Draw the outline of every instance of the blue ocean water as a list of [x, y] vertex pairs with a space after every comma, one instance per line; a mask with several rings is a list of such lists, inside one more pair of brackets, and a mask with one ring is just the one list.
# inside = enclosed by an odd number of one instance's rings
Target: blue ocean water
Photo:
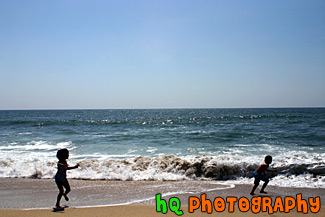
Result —
[[[56, 171], [56, 151], [61, 148], [68, 148], [70, 152], [70, 163], [80, 162], [81, 170], [71, 172], [71, 178], [122, 180], [160, 180], [203, 179], [250, 181], [253, 171], [263, 160], [265, 155], [269, 154], [273, 156], [273, 166], [278, 168], [278, 172], [271, 175], [281, 185], [320, 187], [325, 186], [325, 150], [325, 108], [274, 108], [270, 109], [167, 109], [145, 110], [70, 110], [0, 111], [0, 177], [19, 177], [52, 178]], [[291, 183], [290, 179], [294, 179], [296, 184]]]

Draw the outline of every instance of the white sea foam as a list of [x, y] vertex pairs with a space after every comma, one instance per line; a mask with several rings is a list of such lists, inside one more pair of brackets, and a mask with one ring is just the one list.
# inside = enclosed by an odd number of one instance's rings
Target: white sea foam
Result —
[[[252, 174], [259, 164], [263, 162], [263, 156], [245, 156], [238, 154], [225, 154], [217, 156], [194, 156], [178, 157], [174, 155], [165, 155], [161, 154], [154, 157], [147, 156], [121, 155], [105, 155], [98, 153], [96, 154], [72, 155], [68, 162], [71, 166], [78, 162], [80, 162], [80, 168], [76, 170], [72, 170], [68, 172], [68, 178], [89, 179], [122, 180], [201, 180], [225, 180], [231, 183], [240, 183], [253, 184]], [[21, 177], [44, 178], [53, 178], [56, 172], [56, 163], [55, 152], [29, 152], [29, 150], [51, 150], [60, 147], [69, 147], [69, 149], [74, 147], [71, 142], [54, 144], [48, 144], [42, 141], [37, 141], [23, 148], [10, 144], [10, 148], [1, 147], [5, 154], [0, 157], [0, 177]], [[286, 152], [274, 157], [272, 167], [277, 168], [278, 172], [268, 174], [273, 176], [270, 185], [275, 185], [293, 187], [310, 187], [314, 188], [325, 187], [325, 153], [308, 153], [303, 151], [297, 152]]]
[[[278, 175], [270, 179], [269, 186], [289, 187], [302, 188], [325, 188], [325, 177], [324, 175], [320, 176], [314, 176], [310, 174], [304, 174], [300, 175]], [[236, 180], [230, 180], [226, 181], [226, 183], [233, 184], [247, 184], [251, 185], [255, 182], [253, 178], [239, 178]]]
[[72, 146], [72, 142], [64, 142], [53, 144], [49, 143], [46, 141], [30, 141], [32, 142], [28, 142], [27, 145], [15, 145], [18, 143], [11, 143], [10, 145], [6, 146], [0, 146], [0, 150], [8, 150], [27, 151], [31, 151], [46, 150], [50, 151], [52, 150], [56, 150], [64, 148], [68, 148], [69, 147], [72, 151], [75, 147]]
[[26, 132], [22, 133], [18, 133], [18, 135], [32, 135], [34, 133], [29, 132]]

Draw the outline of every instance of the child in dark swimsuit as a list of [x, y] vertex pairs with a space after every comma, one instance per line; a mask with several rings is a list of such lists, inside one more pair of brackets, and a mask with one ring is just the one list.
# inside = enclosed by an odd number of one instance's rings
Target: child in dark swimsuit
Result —
[[254, 177], [255, 179], [253, 188], [250, 194], [250, 195], [254, 195], [256, 193], [254, 193], [259, 184], [260, 180], [264, 181], [264, 183], [261, 189], [260, 193], [268, 193], [263, 190], [266, 188], [266, 187], [269, 181], [269, 180], [265, 175], [265, 171], [274, 172], [276, 172], [276, 169], [268, 169], [270, 164], [272, 163], [272, 156], [268, 155], [265, 158], [264, 163], [261, 164], [254, 172]]
[[[66, 171], [69, 170], [74, 169], [79, 167], [79, 164], [73, 167], [69, 167], [68, 163], [67, 165], [67, 160], [69, 157], [69, 151], [66, 149], [62, 149], [57, 151], [57, 159], [58, 157], [59, 161], [57, 165], [58, 166], [58, 170], [55, 176], [55, 181], [59, 190], [59, 195], [58, 193], [56, 207], [58, 208], [62, 208], [60, 205], [60, 201], [62, 197], [63, 195], [65, 199], [67, 202], [69, 199], [67, 196], [67, 195], [70, 191], [70, 186], [68, 181], [66, 177]], [[64, 189], [65, 187], [65, 191], [64, 193]]]

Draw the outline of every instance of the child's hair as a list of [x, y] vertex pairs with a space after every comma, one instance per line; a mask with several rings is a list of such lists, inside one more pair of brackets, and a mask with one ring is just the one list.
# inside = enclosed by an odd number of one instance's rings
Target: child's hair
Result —
[[272, 156], [268, 155], [266, 156], [264, 161], [266, 162], [264, 163], [270, 164], [272, 161]]
[[61, 149], [57, 151], [57, 153], [56, 157], [60, 160], [64, 160], [68, 159], [69, 151], [66, 149]]

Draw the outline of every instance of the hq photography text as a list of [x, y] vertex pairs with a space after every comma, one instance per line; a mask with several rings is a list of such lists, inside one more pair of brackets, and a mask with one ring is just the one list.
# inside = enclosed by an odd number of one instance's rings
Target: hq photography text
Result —
[[[297, 212], [300, 212], [305, 214], [309, 212], [316, 213], [320, 211], [321, 205], [320, 197], [310, 197], [307, 199], [302, 199], [302, 194], [298, 194], [294, 197], [286, 196], [288, 197], [277, 197], [273, 198], [268, 196], [256, 196], [249, 199], [245, 197], [226, 197], [228, 198], [217, 197], [212, 200], [207, 198], [205, 194], [201, 194], [200, 197], [190, 196], [188, 199], [188, 204], [187, 208], [189, 213], [201, 212], [212, 213], [213, 211], [218, 212], [222, 212], [227, 211], [232, 214], [237, 208], [241, 212], [246, 212], [250, 211], [254, 213], [266, 212], [270, 214], [277, 212], [288, 213], [296, 208]], [[177, 197], [172, 197], [168, 199], [170, 200], [163, 199], [161, 193], [155, 195], [156, 203], [156, 211], [160, 213], [166, 214], [169, 210], [179, 216], [183, 215], [184, 213], [181, 207], [181, 200]]]

